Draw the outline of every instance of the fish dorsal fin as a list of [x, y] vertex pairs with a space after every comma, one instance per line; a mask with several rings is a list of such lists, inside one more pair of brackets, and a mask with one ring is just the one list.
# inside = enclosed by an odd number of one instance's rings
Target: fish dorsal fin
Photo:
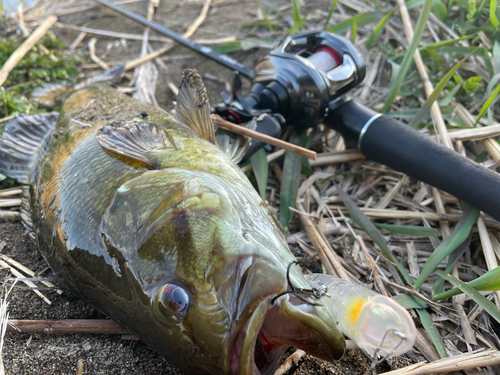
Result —
[[125, 124], [121, 126], [106, 125], [98, 131], [96, 136], [97, 140], [102, 147], [107, 150], [120, 155], [146, 164], [149, 168], [154, 169], [158, 166], [160, 161], [159, 156], [166, 150], [170, 149], [175, 150], [176, 148], [174, 140], [170, 138], [167, 132], [155, 123], [135, 123]]
[[0, 140], [0, 171], [8, 177], [15, 179], [20, 183], [29, 184], [33, 182], [33, 178], [36, 174], [40, 164], [48, 149], [59, 115], [56, 111], [51, 113], [39, 114], [30, 116], [22, 115], [16, 117], [8, 122]]
[[100, 74], [90, 77], [83, 81], [75, 85], [71, 85], [67, 83], [51, 83], [42, 85], [34, 89], [31, 94], [31, 98], [42, 106], [52, 108], [66, 96], [64, 94], [72, 90], [77, 90], [90, 85], [100, 83], [116, 83], [120, 82], [125, 72], [125, 68], [124, 64], [120, 64]]
[[186, 125], [196, 132], [198, 136], [206, 140], [215, 144], [215, 139], [214, 128], [210, 114], [210, 106], [206, 89], [201, 78], [195, 69], [186, 69], [183, 74], [175, 109], [176, 117], [179, 121]]
[[[244, 156], [248, 150], [251, 145], [252, 139], [246, 136], [234, 133], [218, 127], [215, 132], [215, 137], [217, 146], [228, 156], [231, 158], [234, 163], [238, 163]], [[246, 128], [251, 130], [255, 130], [257, 126], [257, 122], [254, 118], [253, 120], [247, 123], [240, 125]]]

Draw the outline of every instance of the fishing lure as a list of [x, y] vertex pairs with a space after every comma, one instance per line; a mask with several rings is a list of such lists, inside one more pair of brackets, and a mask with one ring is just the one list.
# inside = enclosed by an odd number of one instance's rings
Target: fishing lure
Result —
[[356, 343], [358, 347], [364, 350], [373, 358], [380, 354], [385, 359], [404, 354], [413, 347], [416, 337], [416, 328], [412, 318], [406, 309], [390, 298], [379, 294], [361, 285], [353, 283], [326, 274], [310, 274], [304, 276], [310, 282], [314, 296], [320, 296], [321, 300], [336, 322], [339, 329]]

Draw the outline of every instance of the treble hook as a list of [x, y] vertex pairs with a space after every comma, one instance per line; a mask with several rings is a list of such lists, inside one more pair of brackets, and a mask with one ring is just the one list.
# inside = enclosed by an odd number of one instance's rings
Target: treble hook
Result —
[[321, 299], [325, 296], [331, 296], [327, 292], [327, 286], [323, 285], [318, 288], [304, 289], [306, 288], [299, 288], [292, 285], [290, 278], [290, 272], [292, 264], [300, 264], [296, 261], [291, 261], [287, 268], [287, 272], [286, 276], [288, 284], [291, 289], [280, 293], [270, 302], [273, 304], [280, 297], [286, 294], [292, 293], [298, 298], [304, 302], [314, 306], [321, 306], [321, 303], [315, 303], [308, 300], [301, 296], [300, 294], [306, 295], [310, 295], [317, 299]]
[[[371, 364], [369, 369], [371, 370], [375, 368], [376, 366], [385, 361], [388, 357], [394, 353], [397, 349], [407, 338], [404, 334], [399, 331], [395, 329], [390, 329], [385, 332], [385, 333], [381, 341], [380, 346], [380, 347], [375, 350], [373, 354], [373, 360]], [[400, 338], [400, 342], [393, 348], [385, 356], [378, 360], [375, 359], [377, 354], [381, 349], [382, 351], [383, 344], [389, 332], [391, 332], [392, 330], [394, 335]]]

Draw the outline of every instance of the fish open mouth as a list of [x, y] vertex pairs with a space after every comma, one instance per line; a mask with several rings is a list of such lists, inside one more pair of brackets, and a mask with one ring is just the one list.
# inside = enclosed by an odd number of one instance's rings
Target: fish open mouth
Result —
[[252, 304], [250, 316], [244, 320], [232, 342], [230, 349], [229, 367], [231, 375], [266, 375], [274, 373], [285, 350], [291, 346], [299, 348], [316, 357], [331, 361], [340, 359], [343, 355], [345, 342], [342, 333], [337, 329], [333, 319], [323, 305], [315, 306], [303, 301], [292, 294], [286, 294], [278, 299], [272, 306], [271, 302], [274, 296], [267, 297], [256, 304]]

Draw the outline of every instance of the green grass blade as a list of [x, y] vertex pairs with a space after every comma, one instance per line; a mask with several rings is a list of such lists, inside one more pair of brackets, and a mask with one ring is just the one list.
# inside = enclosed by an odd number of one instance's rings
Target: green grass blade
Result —
[[487, 86], [486, 90], [486, 94], [487, 92], [489, 94], [493, 88], [500, 80], [500, 73], [492, 77], [490, 81]]
[[500, 73], [500, 34], [498, 34], [496, 39], [493, 45], [492, 54], [492, 59], [493, 75], [496, 75]]
[[499, 84], [483, 105], [479, 113], [476, 121], [474, 125], [475, 127], [479, 121], [484, 114], [490, 106], [496, 99], [500, 91], [500, 84]]
[[268, 176], [268, 164], [265, 150], [262, 148], [258, 151], [250, 158], [257, 183], [259, 190], [260, 195], [264, 201], [266, 197], [266, 191]]
[[439, 270], [435, 272], [441, 277], [445, 279], [456, 287], [460, 289], [478, 304], [486, 311], [496, 320], [500, 323], [500, 309], [485, 297], [483, 296], [476, 290], [465, 283], [457, 279], [451, 275]]
[[330, 20], [334, 12], [336, 5], [338, 1], [339, 0], [333, 0], [329, 10], [329, 12], [325, 21], [324, 25], [323, 30], [326, 30], [328, 26]]
[[462, 86], [462, 82], [461, 82], [455, 86], [448, 94], [448, 95], [439, 101], [439, 106], [441, 107], [449, 105], [452, 100]]
[[395, 233], [399, 233], [418, 236], [423, 236], [427, 237], [436, 235], [436, 229], [421, 226], [403, 225], [382, 224], [382, 223], [373, 222], [374, 226], [379, 229], [384, 229]]
[[354, 46], [356, 38], [357, 34], [357, 24], [358, 23], [354, 22], [352, 27], [352, 31], [353, 37], [352, 43]]
[[414, 127], [415, 125], [419, 123], [423, 116], [428, 113], [432, 105], [437, 99], [448, 83], [453, 76], [466, 60], [471, 56], [473, 52], [471, 52], [465, 57], [456, 64], [440, 81], [431, 94], [426, 100], [420, 109], [412, 120], [409, 124], [410, 127]]
[[338, 23], [335, 25], [328, 28], [327, 31], [339, 34], [353, 27], [353, 24], [356, 23], [358, 27], [364, 26], [364, 25], [380, 21], [386, 14], [388, 12], [375, 11], [367, 12], [358, 14], [350, 18]]
[[268, 27], [271, 32], [272, 32], [276, 29], [275, 28], [273, 24], [270, 20], [268, 15], [260, 5], [258, 5], [258, 8], [261, 12]]
[[307, 15], [304, 16], [304, 17], [294, 24], [294, 26], [289, 30], [288, 34], [291, 35], [295, 33], [301, 29], [307, 18]]
[[372, 222], [368, 218], [357, 206], [354, 201], [350, 198], [346, 192], [337, 185], [337, 191], [341, 197], [351, 217], [372, 239], [378, 246], [383, 254], [389, 261], [393, 262], [408, 285], [413, 285], [413, 280], [399, 261], [392, 256], [388, 247], [383, 238]]
[[[282, 225], [286, 226], [290, 221], [293, 215], [293, 212], [289, 210], [289, 207], [295, 207], [299, 185], [302, 163], [301, 156], [289, 151], [287, 151], [285, 155], [282, 176], [282, 180], [280, 192], [280, 209], [279, 218]], [[303, 145], [303, 138], [301, 132], [295, 130], [290, 137], [289, 142], [296, 145]]]
[[496, 11], [498, 6], [497, 1], [498, 0], [490, 0], [490, 6], [489, 17], [492, 24], [495, 29], [498, 29], [499, 23], [499, 21], [496, 15]]
[[432, 272], [435, 270], [439, 263], [443, 260], [457, 248], [461, 244], [467, 239], [479, 214], [479, 210], [468, 205], [464, 204], [465, 207], [463, 215], [455, 227], [453, 231], [435, 250], [431, 255], [423, 267], [418, 278], [415, 283], [414, 288], [418, 289]]
[[[472, 236], [472, 230], [466, 240], [453, 251], [448, 258], [447, 266], [446, 267], [445, 272], [449, 273], [453, 271], [453, 269], [460, 258], [469, 248]], [[440, 278], [433, 284], [432, 291], [433, 295], [436, 295], [442, 293], [444, 289], [444, 279]]]
[[294, 24], [297, 24], [302, 18], [301, 11], [300, 0], [292, 0], [292, 10], [293, 14]]
[[[500, 267], [498, 267], [489, 271], [481, 276], [470, 282], [467, 285], [477, 291], [495, 291], [500, 290]], [[454, 288], [447, 291], [436, 295], [432, 300], [437, 301], [457, 295], [463, 293], [459, 288]]]
[[398, 303], [403, 307], [406, 309], [419, 308], [424, 309], [428, 307], [426, 303], [420, 299], [412, 295], [406, 294], [399, 294], [401, 295], [396, 295], [392, 297], [391, 298]]
[[472, 39], [477, 36], [473, 35], [468, 35], [470, 36], [464, 36], [459, 38], [447, 40], [442, 41], [433, 43], [426, 44], [425, 46], [419, 47], [419, 50], [422, 51], [429, 49], [434, 49], [445, 46], [452, 45], [453, 45], [461, 41]]
[[427, 332], [431, 338], [436, 349], [441, 358], [447, 358], [447, 353], [441, 336], [431, 317], [428, 312], [424, 309], [416, 309], [417, 313], [419, 314], [420, 320], [424, 328]]
[[432, 4], [432, 0], [426, 0], [420, 14], [415, 27], [414, 35], [401, 64], [401, 68], [399, 72], [396, 80], [391, 80], [390, 90], [387, 97], [381, 112], [386, 112], [390, 108], [400, 89], [410, 65], [413, 60], [413, 56], [417, 48], [425, 28]]
[[367, 47], [371, 46], [373, 43], [378, 37], [389, 20], [390, 20], [397, 8], [398, 7], [395, 7], [384, 16], [379, 22], [374, 30], [370, 35], [366, 41], [365, 44], [366, 48]]

